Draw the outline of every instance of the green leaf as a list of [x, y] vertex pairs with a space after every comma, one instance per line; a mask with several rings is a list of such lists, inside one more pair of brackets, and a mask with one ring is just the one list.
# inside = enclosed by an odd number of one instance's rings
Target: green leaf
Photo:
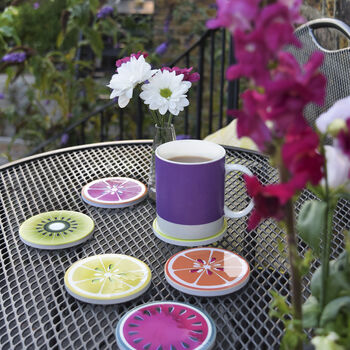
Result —
[[313, 296], [317, 298], [319, 301], [321, 292], [322, 274], [322, 267], [319, 267], [313, 274], [310, 285], [311, 292]]
[[320, 323], [321, 326], [325, 326], [328, 322], [334, 320], [337, 316], [339, 312], [345, 308], [350, 309], [350, 296], [344, 296], [331, 301], [331, 302], [326, 305], [323, 311], [321, 316]]
[[84, 30], [84, 34], [90, 45], [95, 54], [99, 57], [101, 56], [104, 44], [103, 43], [101, 36], [98, 32], [93, 30], [89, 28], [88, 28]]
[[322, 200], [323, 199], [326, 197], [325, 192], [325, 190], [323, 186], [319, 185], [313, 186], [314, 185], [309, 185], [306, 187], [320, 199]]
[[304, 328], [310, 328], [317, 327], [320, 313], [321, 312], [319, 303], [317, 299], [313, 296], [310, 296], [303, 305], [302, 309], [303, 315], [303, 320], [302, 318]]
[[56, 41], [56, 45], [59, 49], [60, 48], [64, 40], [65, 35], [63, 31], [61, 30], [58, 35]]
[[325, 217], [327, 205], [325, 202], [313, 200], [305, 202], [300, 211], [297, 224], [297, 228], [300, 234], [303, 239], [313, 250], [315, 254], [319, 255], [320, 249], [320, 237], [325, 227]]

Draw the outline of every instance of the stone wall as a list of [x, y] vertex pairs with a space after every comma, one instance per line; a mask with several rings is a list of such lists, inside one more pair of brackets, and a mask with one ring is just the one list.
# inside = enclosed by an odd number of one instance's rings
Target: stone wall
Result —
[[[350, 0], [303, 0], [302, 13], [307, 20], [309, 20], [326, 17], [331, 18], [335, 18], [340, 20], [349, 25], [350, 25]], [[350, 43], [348, 39], [337, 31], [332, 29], [328, 30], [317, 30], [315, 34], [321, 45], [328, 49], [332, 50], [348, 47]]]

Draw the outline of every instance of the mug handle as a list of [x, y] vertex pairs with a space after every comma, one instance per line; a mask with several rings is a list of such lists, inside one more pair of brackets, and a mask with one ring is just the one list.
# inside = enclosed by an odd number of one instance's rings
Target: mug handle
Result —
[[[253, 200], [251, 200], [247, 207], [240, 211], [233, 211], [229, 209], [225, 204], [224, 209], [224, 213], [226, 217], [231, 218], [240, 218], [246, 215], [253, 209], [254, 205]], [[242, 165], [236, 164], [225, 164], [225, 174], [227, 174], [230, 172], [235, 171], [239, 171], [243, 173], [248, 175], [253, 176], [253, 173], [246, 167]]]

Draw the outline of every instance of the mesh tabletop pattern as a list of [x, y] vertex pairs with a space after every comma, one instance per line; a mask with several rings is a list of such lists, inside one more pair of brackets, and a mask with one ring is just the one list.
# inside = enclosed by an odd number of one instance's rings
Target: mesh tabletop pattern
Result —
[[[176, 290], [166, 282], [163, 271], [165, 262], [170, 256], [183, 249], [160, 241], [152, 232], [152, 222], [155, 217], [155, 204], [148, 199], [132, 207], [120, 209], [105, 209], [92, 207], [82, 201], [80, 195], [82, 186], [98, 178], [116, 176], [131, 177], [147, 183], [151, 148], [149, 143], [113, 143], [66, 150], [41, 156], [2, 168], [0, 172], [1, 207], [0, 220], [1, 229], [0, 246], [1, 259], [0, 280], [0, 349], [118, 349], [114, 333], [118, 321], [125, 312], [138, 305], [154, 301], [175, 301], [189, 303], [206, 311], [215, 321], [218, 333], [215, 349], [277, 349], [283, 331], [280, 325], [269, 318], [270, 289], [274, 289], [285, 295], [289, 295], [287, 265], [278, 251], [277, 238], [283, 239], [283, 233], [272, 220], [265, 220], [257, 230], [247, 233], [246, 228], [246, 218], [228, 221], [229, 226], [227, 234], [216, 246], [237, 252], [248, 260], [252, 271], [250, 280], [244, 288], [231, 295], [207, 298], [190, 296]], [[152, 281], [150, 289], [143, 295], [132, 301], [122, 304], [105, 306], [88, 304], [78, 301], [66, 292], [64, 284], [64, 272], [76, 261], [89, 256], [104, 253], [120, 253], [137, 257], [149, 265], [152, 271]], [[73, 210], [89, 215], [96, 224], [93, 238], [77, 247], [53, 251], [41, 250], [26, 246], [19, 238], [19, 225], [34, 214], [53, 210]], [[266, 158], [256, 153], [230, 148], [227, 152], [227, 161], [246, 165], [265, 183], [276, 182], [276, 171], [270, 167]], [[246, 194], [244, 184], [240, 175], [231, 173], [227, 179], [226, 192], [226, 201], [230, 208], [242, 209], [249, 199]], [[335, 219], [337, 232], [349, 226], [348, 206], [343, 201], [339, 207]], [[334, 248], [335, 256], [342, 249], [340, 236]], [[310, 195], [305, 192], [300, 203]], [[301, 253], [306, 246], [300, 245]]]

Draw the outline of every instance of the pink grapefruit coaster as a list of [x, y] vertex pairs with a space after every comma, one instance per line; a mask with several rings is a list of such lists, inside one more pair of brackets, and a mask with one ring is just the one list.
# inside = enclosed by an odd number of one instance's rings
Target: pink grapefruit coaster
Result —
[[134, 179], [121, 177], [111, 177], [107, 178], [99, 179], [89, 183], [83, 187], [81, 195], [83, 200], [90, 205], [103, 208], [124, 208], [138, 203], [145, 199], [147, 194], [147, 187], [139, 181]]
[[118, 346], [122, 350], [136, 349], [137, 350], [154, 350], [167, 349], [206, 350], [213, 349], [216, 336], [216, 328], [214, 323], [208, 315], [194, 306], [177, 302], [172, 302], [155, 302], [139, 306], [131, 310], [124, 315], [119, 322], [116, 329], [116, 337]]
[[248, 262], [239, 255], [227, 250], [211, 247], [204, 247], [202, 248], [195, 248], [181, 251], [169, 258], [165, 266], [165, 277], [169, 284], [175, 288], [185, 293], [198, 296], [205, 296], [205, 297], [225, 295], [236, 291], [242, 288], [249, 281], [250, 269]]

